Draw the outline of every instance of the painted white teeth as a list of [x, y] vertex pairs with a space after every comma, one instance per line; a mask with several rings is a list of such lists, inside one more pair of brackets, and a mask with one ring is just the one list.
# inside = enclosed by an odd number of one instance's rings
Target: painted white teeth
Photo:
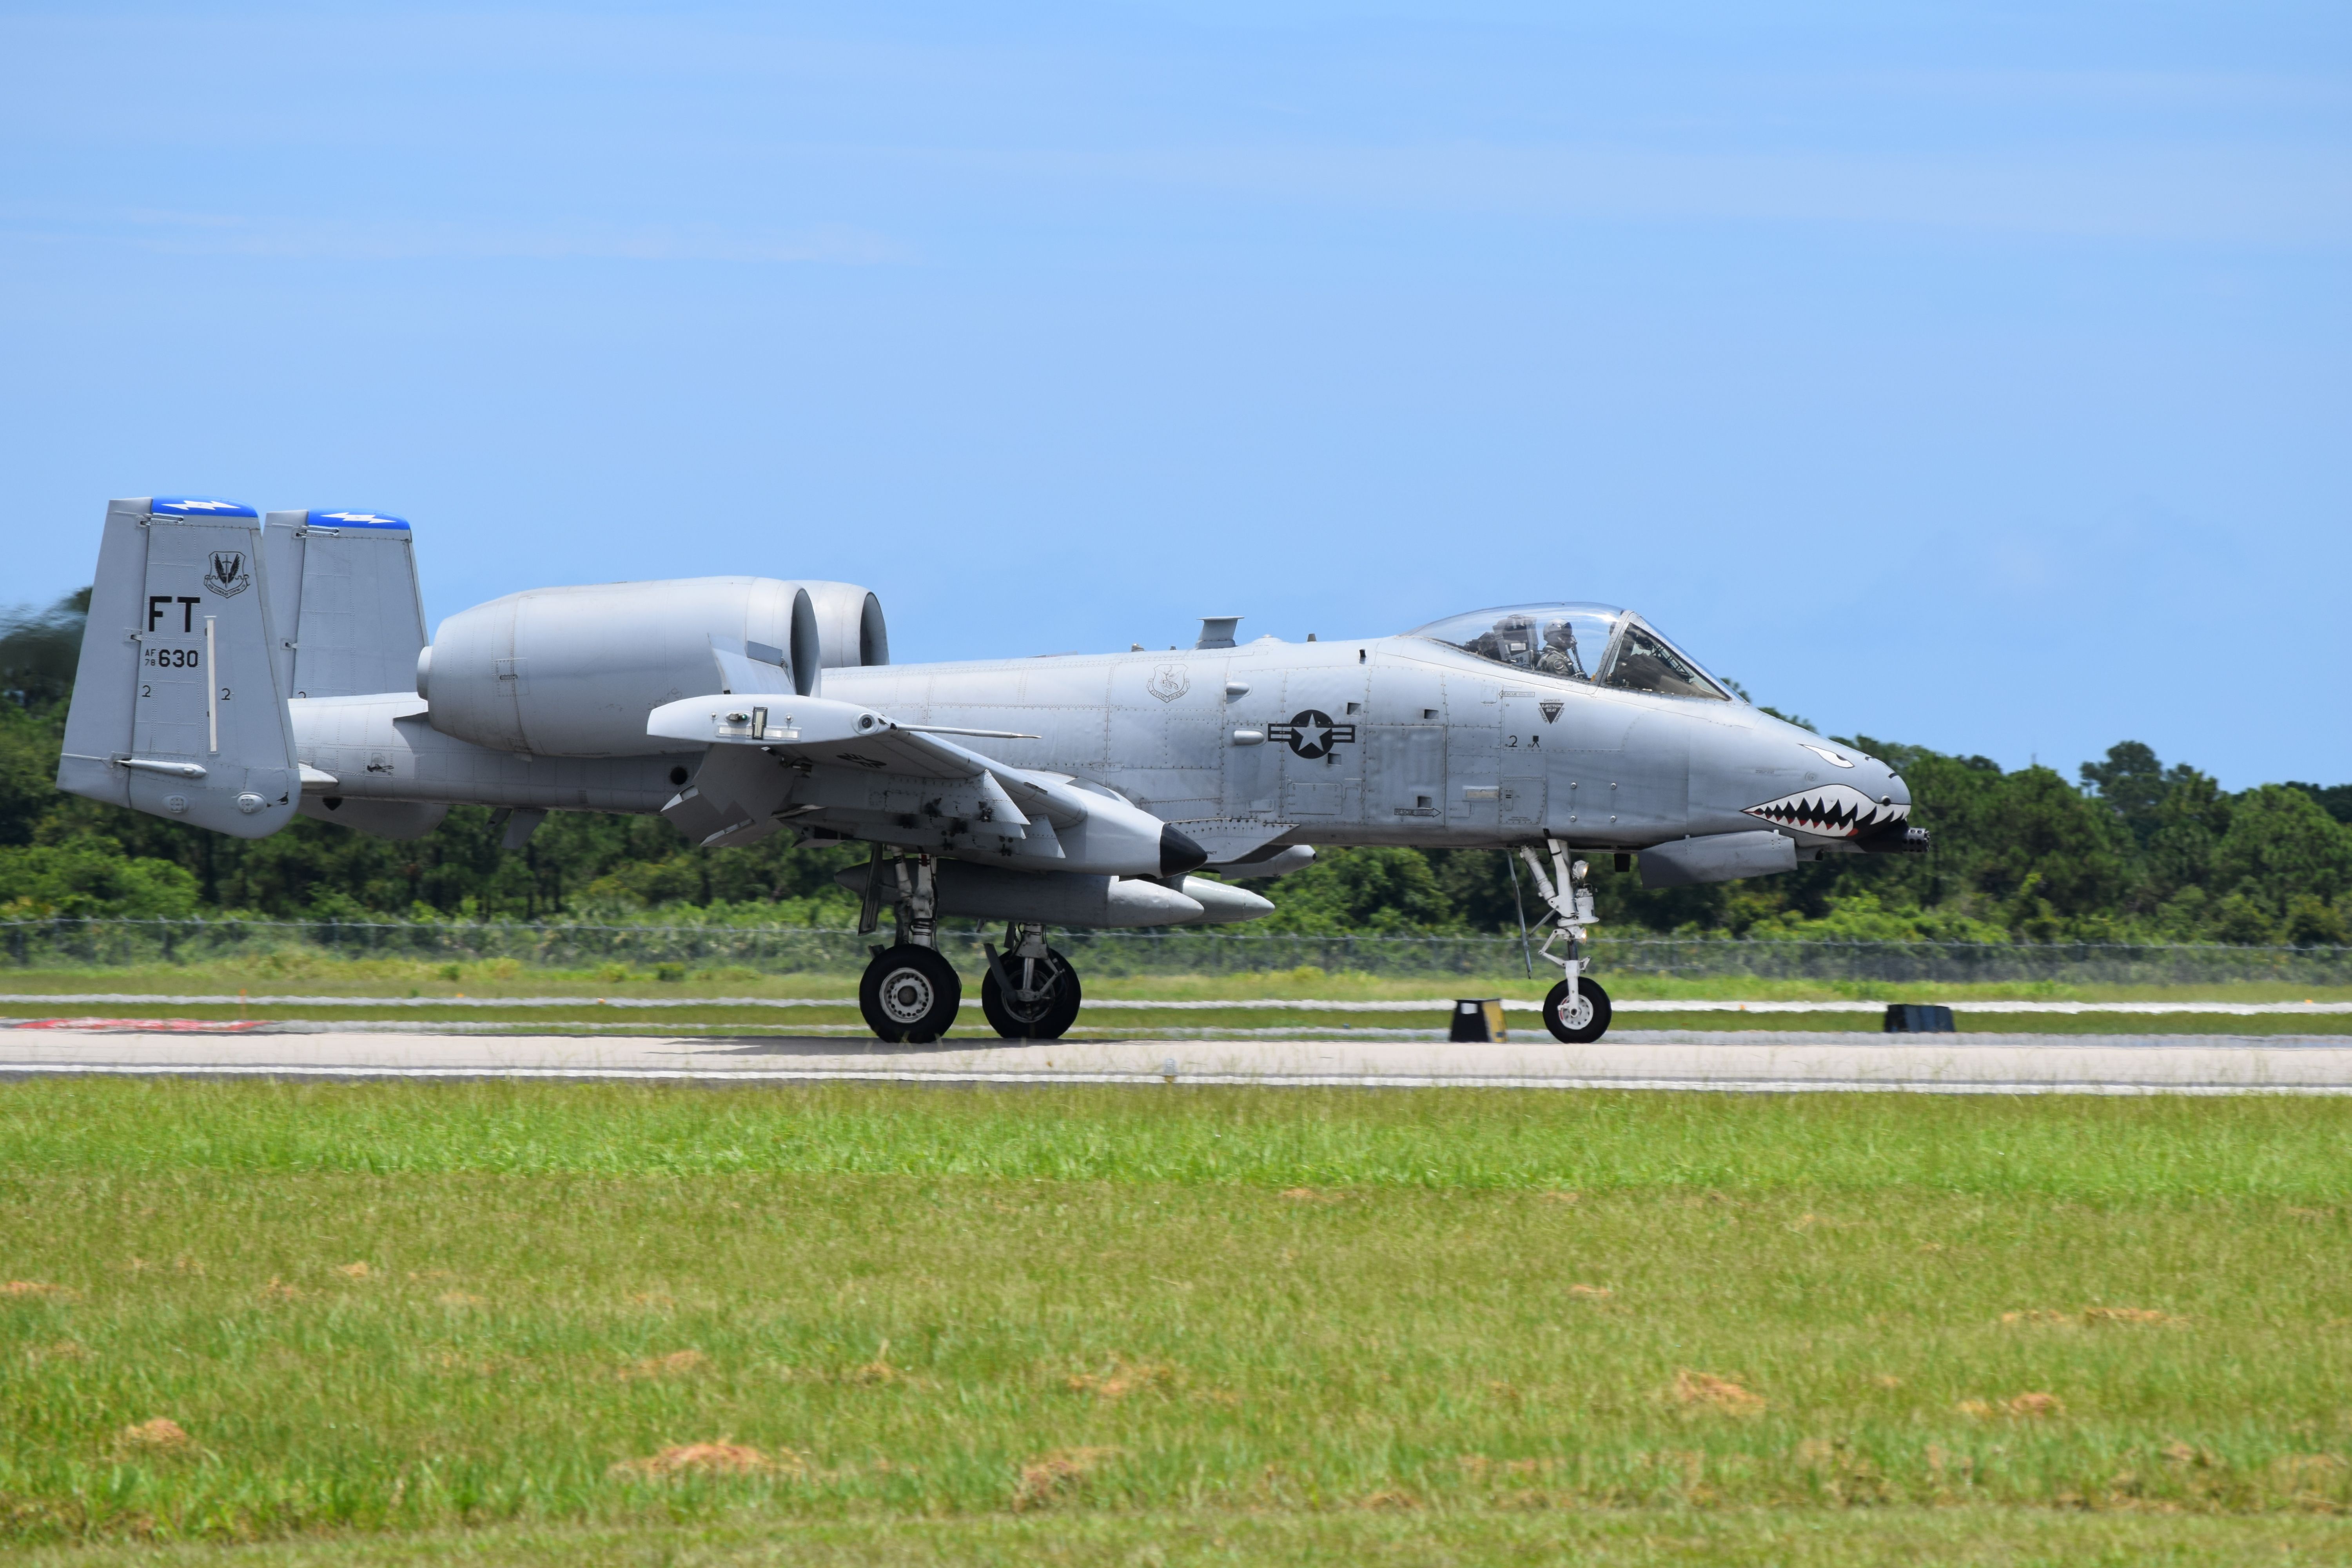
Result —
[[1747, 814], [1782, 826], [1821, 837], [1850, 838], [1907, 818], [1908, 804], [1883, 805], [1849, 785], [1831, 784], [1801, 791], [1746, 809]]

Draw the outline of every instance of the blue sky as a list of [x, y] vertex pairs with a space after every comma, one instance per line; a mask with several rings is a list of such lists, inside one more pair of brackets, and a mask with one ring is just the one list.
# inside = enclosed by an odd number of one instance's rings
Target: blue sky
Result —
[[1, 600], [43, 601], [86, 582], [107, 497], [192, 490], [278, 507], [363, 505], [414, 520], [431, 616], [536, 584], [736, 572], [861, 581], [882, 594], [901, 659], [1189, 643], [1201, 614], [1244, 614], [1243, 635], [1372, 635], [1485, 605], [1558, 596], [1633, 605], [1755, 695], [1832, 729], [2067, 768], [2129, 736], [2242, 785], [2272, 777], [2352, 780], [2352, 11], [2339, 5], [1263, 5], [450, 8], [0, 6], [0, 458], [11, 481]]

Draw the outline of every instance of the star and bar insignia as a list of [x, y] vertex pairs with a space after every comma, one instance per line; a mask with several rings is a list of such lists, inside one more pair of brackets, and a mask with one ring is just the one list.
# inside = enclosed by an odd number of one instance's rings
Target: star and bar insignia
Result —
[[1287, 744], [1295, 755], [1311, 761], [1326, 756], [1337, 745], [1357, 742], [1357, 726], [1352, 723], [1337, 723], [1322, 711], [1309, 709], [1295, 714], [1288, 722], [1268, 725], [1267, 739]]

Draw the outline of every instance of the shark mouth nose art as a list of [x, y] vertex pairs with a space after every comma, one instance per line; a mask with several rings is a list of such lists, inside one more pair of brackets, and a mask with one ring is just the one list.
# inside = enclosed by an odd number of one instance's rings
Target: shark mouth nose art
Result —
[[1808, 789], [1746, 808], [1746, 813], [1776, 825], [1822, 837], [1854, 839], [1895, 830], [1906, 820], [1910, 805], [1875, 801], [1854, 787], [1840, 784]]

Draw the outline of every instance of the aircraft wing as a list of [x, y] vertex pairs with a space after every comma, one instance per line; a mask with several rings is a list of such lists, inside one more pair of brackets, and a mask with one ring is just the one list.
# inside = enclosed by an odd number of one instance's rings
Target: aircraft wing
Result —
[[647, 717], [649, 736], [710, 747], [704, 767], [664, 812], [700, 843], [748, 843], [790, 820], [860, 838], [953, 855], [1118, 875], [1164, 875], [1173, 861], [1188, 870], [1204, 858], [1197, 847], [1157, 818], [1115, 795], [1084, 788], [1066, 775], [1010, 766], [949, 738], [1027, 738], [994, 732], [906, 726], [861, 705], [813, 697], [737, 693], [688, 699], [663, 705]]

